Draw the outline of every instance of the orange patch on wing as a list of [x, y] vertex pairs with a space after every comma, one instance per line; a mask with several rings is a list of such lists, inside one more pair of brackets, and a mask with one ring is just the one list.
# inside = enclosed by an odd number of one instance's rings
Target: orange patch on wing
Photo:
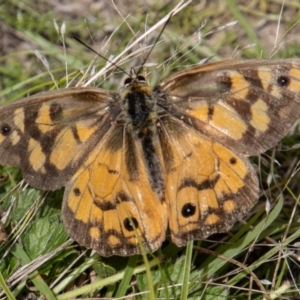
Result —
[[300, 75], [300, 71], [298, 66], [293, 66], [295, 67], [292, 67], [289, 73], [291, 81], [288, 87], [288, 88], [296, 93], [299, 93], [300, 91], [300, 79], [299, 81]]
[[215, 156], [213, 152], [212, 145], [211, 141], [203, 137], [198, 133], [193, 130], [189, 130], [181, 138], [173, 139], [174, 149], [179, 152], [175, 154], [174, 167], [178, 167], [182, 168], [182, 165], [188, 165], [184, 169], [184, 177], [195, 177], [195, 175], [203, 176], [208, 177], [216, 171], [215, 160]]
[[251, 106], [251, 110], [252, 118], [250, 122], [250, 123], [253, 127], [261, 132], [265, 132], [268, 128], [268, 126], [271, 120], [268, 114], [268, 107], [266, 103], [263, 100], [259, 99]]
[[213, 127], [219, 130], [219, 131], [236, 140], [238, 140], [242, 138], [247, 129], [247, 125], [234, 110], [231, 106], [228, 105], [223, 102], [222, 102], [215, 104], [212, 119], [210, 123]]
[[261, 80], [261, 84], [262, 84], [264, 90], [266, 90], [268, 89], [270, 85], [273, 80], [273, 74], [268, 69], [267, 71], [263, 68], [258, 68], [258, 76]]
[[[229, 150], [218, 144], [214, 144], [214, 150], [216, 154], [219, 158], [219, 173], [221, 177], [216, 184], [214, 189], [218, 197], [222, 197], [222, 195], [232, 193], [236, 193], [245, 185], [244, 180], [248, 172], [248, 168], [244, 161], [238, 157]], [[230, 161], [234, 161], [235, 163], [231, 165]]]
[[[99, 222], [103, 221], [103, 214], [104, 214], [102, 210], [98, 207], [95, 205], [93, 205], [93, 206], [90, 213], [90, 221], [91, 223], [95, 222]], [[95, 198], [93, 201], [95, 202]]]
[[113, 229], [118, 232], [122, 232], [119, 221], [117, 211], [117, 209], [113, 209], [111, 210], [103, 211], [103, 224], [104, 232], [107, 232]]
[[270, 90], [270, 94], [274, 97], [278, 99], [281, 99], [282, 95], [281, 94], [281, 88], [277, 87], [279, 86], [273, 85], [272, 85]]
[[76, 210], [74, 214], [75, 219], [78, 220], [79, 220], [87, 224], [90, 223], [90, 214], [92, 209], [94, 205], [93, 202], [93, 198], [91, 194], [89, 193], [88, 189], [85, 189], [79, 202]]
[[53, 123], [50, 116], [50, 106], [45, 104], [40, 107], [37, 118], [36, 119], [36, 124], [37, 124], [39, 129], [42, 133], [46, 133], [50, 128], [50, 125], [53, 125]]
[[7, 137], [0, 132], [0, 145]]
[[93, 135], [97, 129], [96, 127], [89, 127], [84, 124], [80, 124], [80, 122], [79, 121], [77, 125], [76, 123], [76, 128], [78, 136], [81, 142], [83, 142], [85, 141]]
[[241, 178], [236, 172], [234, 172], [232, 168], [227, 165], [223, 163], [220, 163], [220, 173], [221, 173], [224, 180], [222, 181], [219, 180], [218, 183], [220, 185], [216, 185], [215, 190], [217, 191], [219, 188], [220, 192], [226, 190], [227, 190], [227, 186], [229, 188], [231, 192], [236, 193], [244, 186], [244, 182], [243, 179], [245, 178]]
[[61, 170], [65, 169], [76, 153], [77, 153], [78, 149], [78, 142], [74, 137], [74, 135], [71, 129], [66, 129], [68, 130], [61, 131], [56, 138], [55, 143], [55, 145], [52, 152], [51, 153], [50, 157], [50, 161], [57, 169]]
[[42, 148], [39, 142], [31, 138], [29, 141], [28, 147], [29, 157], [30, 166], [36, 171], [40, 171], [44, 173], [45, 172], [44, 165], [46, 158], [45, 154], [42, 152]]
[[25, 117], [24, 110], [23, 108], [18, 108], [14, 113], [14, 115], [13, 119], [14, 123], [19, 130], [23, 133], [24, 133], [25, 127], [24, 121]]
[[119, 171], [121, 162], [122, 155], [120, 151], [116, 152], [108, 149], [103, 149], [105, 150], [100, 151], [93, 163], [93, 168], [91, 174], [92, 174], [90, 182], [97, 196], [102, 199], [109, 197], [116, 188], [116, 185], [120, 175]]
[[10, 142], [11, 140], [12, 145], [15, 145], [20, 141], [21, 137], [17, 132], [18, 131], [13, 131], [11, 135], [9, 136]]
[[230, 93], [236, 97], [238, 99], [245, 99], [248, 93], [250, 86], [250, 84], [245, 80], [244, 76], [240, 74], [236, 71], [232, 71], [230, 75], [230, 79], [232, 84], [231, 87]]
[[208, 121], [209, 108], [206, 102], [202, 103], [196, 107], [198, 108], [187, 109], [187, 113], [196, 118], [202, 121]]
[[89, 230], [89, 235], [93, 240], [97, 240], [99, 239], [101, 235], [98, 227], [91, 227]]
[[[215, 143], [214, 142], [213, 149], [219, 159], [220, 163], [220, 171], [223, 173], [227, 174], [233, 173], [237, 175], [234, 175], [240, 178], [245, 178], [248, 172], [248, 168], [244, 161], [236, 155], [229, 149], [219, 144]], [[229, 163], [232, 159], [236, 161], [235, 162], [234, 164]], [[222, 171], [221, 168], [226, 166], [227, 164], [227, 168]], [[229, 173], [228, 172], [229, 169]]]
[[204, 223], [206, 225], [212, 225], [217, 224], [220, 220], [220, 218], [215, 214], [211, 214], [209, 215], [208, 215]]
[[232, 213], [236, 208], [236, 203], [232, 200], [226, 200], [223, 205], [223, 209], [224, 209], [226, 213]]
[[231, 193], [231, 191], [230, 187], [226, 181], [227, 180], [223, 178], [222, 175], [221, 176], [218, 181], [215, 185], [214, 190], [215, 193], [218, 198], [222, 198], [223, 195]]
[[115, 236], [114, 235], [110, 235], [108, 239], [109, 246], [110, 245], [113, 247], [120, 245], [121, 243], [120, 239], [119, 239]]
[[205, 189], [207, 190], [202, 190], [198, 192], [199, 206], [201, 214], [205, 214], [209, 208], [218, 208], [219, 206], [216, 196], [215, 192], [211, 189]]

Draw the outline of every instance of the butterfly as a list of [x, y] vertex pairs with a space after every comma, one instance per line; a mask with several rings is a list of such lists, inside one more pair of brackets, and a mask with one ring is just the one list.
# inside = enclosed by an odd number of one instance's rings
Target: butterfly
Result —
[[62, 217], [69, 236], [85, 247], [94, 249], [103, 256], [119, 255], [126, 256], [140, 253], [142, 248], [151, 252], [157, 250], [169, 234], [176, 245], [183, 246], [190, 240], [203, 239], [214, 233], [227, 232], [237, 220], [241, 220], [258, 200], [259, 187], [257, 175], [248, 157], [259, 154], [274, 146], [284, 136], [300, 115], [300, 59], [295, 59], [264, 60], [231, 60], [214, 63], [207, 63], [173, 74], [152, 89], [147, 83], [145, 77], [134, 72], [125, 81], [121, 93], [97, 88], [69, 88], [37, 94], [0, 108], [0, 164], [21, 167], [25, 181], [34, 187], [45, 190], [55, 190], [65, 186], [62, 210]]

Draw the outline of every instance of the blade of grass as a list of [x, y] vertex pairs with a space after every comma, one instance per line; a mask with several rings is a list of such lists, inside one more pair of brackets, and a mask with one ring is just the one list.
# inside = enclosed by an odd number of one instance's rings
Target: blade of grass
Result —
[[[46, 299], [52, 300], [56, 300], [56, 297], [52, 291], [37, 271], [35, 271], [30, 274], [28, 274], [28, 276], [39, 291], [42, 294], [46, 297]], [[28, 257], [26, 253], [20, 246], [16, 244], [11, 250], [11, 253], [21, 262], [23, 266], [31, 262], [30, 258]]]
[[1, 271], [0, 274], [0, 286], [3, 290], [7, 297], [7, 299], [11, 300], [15, 300], [15, 298], [13, 294], [10, 290], [8, 286], [7, 286], [5, 281], [3, 277]]
[[183, 284], [182, 289], [181, 300], [185, 300], [188, 299], [189, 283], [191, 269], [191, 265], [193, 250], [193, 241], [189, 241], [186, 248], [186, 253], [184, 265], [184, 271]]
[[139, 256], [137, 255], [133, 255], [135, 256], [130, 257], [124, 273], [124, 275], [119, 286], [117, 291], [115, 295], [116, 298], [121, 297], [126, 295], [126, 291], [128, 290], [129, 283], [133, 275]]

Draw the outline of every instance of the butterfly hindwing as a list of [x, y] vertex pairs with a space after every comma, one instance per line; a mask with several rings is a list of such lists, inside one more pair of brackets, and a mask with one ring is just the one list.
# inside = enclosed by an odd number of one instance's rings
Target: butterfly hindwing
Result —
[[256, 173], [246, 157], [233, 153], [232, 151], [195, 130], [170, 117], [161, 118], [161, 135], [168, 137], [169, 148], [164, 149], [172, 158], [166, 175], [166, 198], [169, 210], [168, 214], [172, 240], [179, 246], [184, 246], [189, 239], [202, 239], [216, 232], [224, 232], [230, 229], [235, 221], [239, 220], [247, 213], [257, 200], [258, 196], [258, 182]]
[[168, 217], [165, 202], [160, 199], [150, 185], [143, 155], [140, 141], [133, 139], [123, 126], [112, 126], [98, 146], [90, 153], [88, 158], [68, 184], [65, 191], [63, 211], [64, 222], [71, 237], [86, 247], [96, 249], [101, 255], [108, 256], [116, 254], [121, 255], [128, 255], [139, 253], [141, 247], [148, 251], [153, 251], [160, 247], [165, 238]]

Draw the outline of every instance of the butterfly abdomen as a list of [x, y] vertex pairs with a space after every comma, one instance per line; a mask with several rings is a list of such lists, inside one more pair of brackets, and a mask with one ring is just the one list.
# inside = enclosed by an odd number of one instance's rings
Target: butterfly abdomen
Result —
[[[143, 81], [141, 82], [137, 79], [132, 81], [131, 85], [126, 90], [124, 94], [124, 112], [125, 116], [126, 130], [132, 134], [140, 144], [143, 153], [144, 161], [147, 171], [148, 179], [152, 188], [160, 200], [163, 198], [164, 190], [164, 183], [161, 163], [158, 157], [158, 151], [154, 144], [157, 139], [157, 109], [156, 102], [153, 98], [151, 88]], [[127, 154], [129, 157], [132, 153], [132, 149], [128, 149]], [[126, 160], [132, 162], [132, 158]], [[132, 166], [128, 166], [128, 169], [132, 169]]]

